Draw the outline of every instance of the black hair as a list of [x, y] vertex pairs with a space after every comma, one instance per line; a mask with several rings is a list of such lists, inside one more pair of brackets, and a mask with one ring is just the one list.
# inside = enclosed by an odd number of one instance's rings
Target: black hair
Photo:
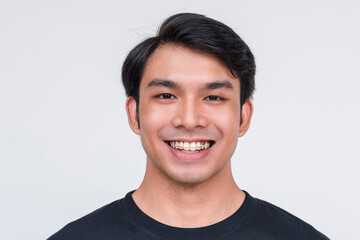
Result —
[[173, 44], [182, 46], [192, 50], [216, 57], [225, 63], [233, 76], [239, 78], [241, 91], [240, 96], [241, 105], [247, 100], [251, 98], [255, 87], [254, 77], [256, 68], [254, 57], [246, 43], [228, 26], [215, 20], [199, 14], [189, 13], [180, 13], [172, 16], [165, 20], [159, 29], [156, 36], [146, 39], [130, 51], [123, 64], [122, 71], [122, 79], [126, 92], [127, 96], [132, 96], [139, 105], [139, 87], [147, 60], [158, 47], [165, 44]]

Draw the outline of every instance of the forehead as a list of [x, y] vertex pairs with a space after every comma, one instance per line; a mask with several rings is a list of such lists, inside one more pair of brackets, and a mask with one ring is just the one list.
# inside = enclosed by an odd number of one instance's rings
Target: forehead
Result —
[[189, 84], [194, 86], [197, 84], [203, 84], [210, 81], [221, 80], [229, 80], [236, 86], [240, 87], [239, 79], [234, 78], [225, 64], [220, 60], [212, 56], [194, 51], [188, 48], [171, 44], [161, 45], [158, 49], [157, 48], [149, 58], [145, 67], [142, 79], [140, 84], [140, 88], [144, 88], [149, 82], [156, 78], [167, 79], [178, 82], [180, 85]]

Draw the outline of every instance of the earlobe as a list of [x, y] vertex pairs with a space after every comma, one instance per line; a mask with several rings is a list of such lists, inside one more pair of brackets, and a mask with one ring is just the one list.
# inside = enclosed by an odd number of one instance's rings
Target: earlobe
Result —
[[249, 99], [245, 101], [242, 106], [241, 117], [242, 121], [239, 130], [239, 137], [242, 137], [247, 131], [249, 129], [252, 116], [253, 112], [253, 105], [252, 103]]
[[140, 130], [138, 124], [137, 113], [136, 104], [137, 106], [136, 100], [132, 97], [128, 97], [126, 103], [126, 113], [127, 111], [128, 122], [130, 127], [134, 133], [139, 135], [140, 134]]

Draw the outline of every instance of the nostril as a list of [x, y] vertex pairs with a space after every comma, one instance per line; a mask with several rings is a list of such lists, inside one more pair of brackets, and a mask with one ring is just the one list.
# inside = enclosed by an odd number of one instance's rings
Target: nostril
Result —
[[179, 115], [174, 118], [172, 122], [173, 126], [178, 127], [183, 127], [187, 129], [193, 129], [197, 127], [206, 127], [208, 123], [208, 122], [205, 117], [201, 116], [190, 116], [186, 114], [181, 115], [180, 113]]

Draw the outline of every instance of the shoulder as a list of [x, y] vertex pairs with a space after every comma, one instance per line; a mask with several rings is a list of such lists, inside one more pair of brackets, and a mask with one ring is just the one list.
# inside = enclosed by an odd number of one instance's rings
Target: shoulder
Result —
[[328, 240], [328, 238], [324, 235], [315, 229], [314, 227], [283, 209], [274, 205], [270, 203], [259, 199], [255, 199], [258, 203], [257, 207], [256, 212], [253, 217], [251, 222], [256, 223], [256, 225], [266, 233], [279, 236], [279, 239], [291, 239], [295, 240], [299, 239]]
[[121, 209], [121, 200], [117, 200], [98, 209], [84, 216], [79, 219], [68, 224], [59, 231], [47, 239], [50, 240], [59, 240], [76, 239], [80, 240], [85, 239], [99, 239], [95, 237], [98, 235], [102, 236], [113, 233], [116, 228], [123, 225], [127, 223]]

